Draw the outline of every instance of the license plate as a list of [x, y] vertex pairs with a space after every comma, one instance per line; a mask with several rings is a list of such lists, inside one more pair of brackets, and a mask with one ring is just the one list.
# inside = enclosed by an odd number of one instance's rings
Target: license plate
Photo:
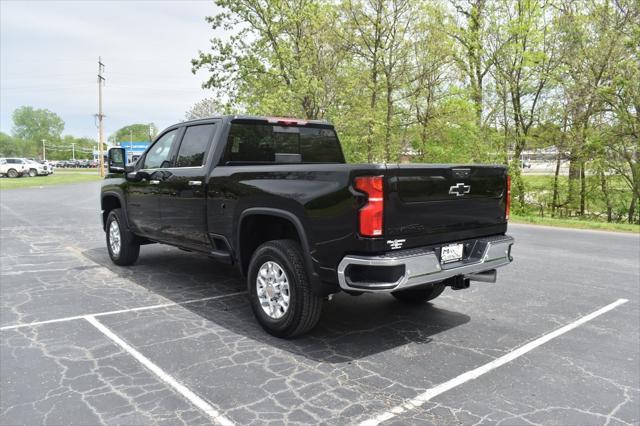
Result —
[[441, 249], [441, 263], [445, 263], [457, 261], [462, 259], [463, 255], [463, 244], [450, 244], [452, 245], [443, 246]]

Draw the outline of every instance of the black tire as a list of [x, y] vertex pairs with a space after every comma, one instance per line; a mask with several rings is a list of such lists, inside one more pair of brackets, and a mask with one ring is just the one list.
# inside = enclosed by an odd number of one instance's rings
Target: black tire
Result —
[[[135, 235], [126, 227], [121, 209], [112, 209], [108, 215], [105, 229], [107, 246], [110, 258], [116, 265], [123, 266], [128, 266], [135, 263], [139, 256], [140, 246]], [[111, 230], [113, 222], [116, 222], [117, 232], [120, 244], [117, 251], [112, 248]]]
[[17, 178], [19, 175], [17, 171], [18, 170], [13, 169], [9, 169], [7, 172], [7, 176], [10, 178]]
[[[304, 263], [304, 259], [300, 245], [295, 240], [274, 240], [265, 243], [258, 247], [253, 254], [249, 265], [247, 277], [251, 306], [258, 321], [267, 332], [277, 337], [291, 337], [308, 332], [317, 324], [321, 313], [323, 298], [312, 292]], [[276, 319], [267, 314], [263, 308], [258, 295], [257, 283], [259, 270], [268, 262], [274, 262], [285, 272], [289, 285], [289, 303], [288, 308], [281, 317]]]
[[29, 169], [28, 176], [31, 177], [36, 177], [37, 175], [37, 170], [35, 169]]
[[436, 283], [422, 287], [414, 288], [393, 292], [392, 295], [399, 301], [406, 304], [418, 305], [436, 298], [444, 291], [445, 287], [444, 283]]

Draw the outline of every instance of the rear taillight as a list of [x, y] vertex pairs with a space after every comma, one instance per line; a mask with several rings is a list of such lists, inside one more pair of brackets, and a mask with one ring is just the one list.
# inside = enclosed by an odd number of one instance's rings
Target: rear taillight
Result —
[[506, 192], [505, 213], [505, 220], [509, 220], [510, 215], [511, 193], [511, 179], [510, 175], [507, 175], [506, 184]]
[[368, 195], [367, 202], [359, 211], [359, 235], [366, 237], [372, 237], [381, 236], [383, 232], [384, 189], [383, 188], [383, 176], [367, 176], [365, 177], [359, 177], [355, 178], [355, 188]]

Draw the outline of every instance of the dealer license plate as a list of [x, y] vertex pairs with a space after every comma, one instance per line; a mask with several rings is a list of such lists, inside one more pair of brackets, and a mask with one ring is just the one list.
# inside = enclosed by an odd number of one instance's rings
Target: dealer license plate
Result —
[[463, 244], [450, 244], [452, 245], [443, 246], [441, 249], [441, 263], [447, 263], [461, 260], [463, 256]]

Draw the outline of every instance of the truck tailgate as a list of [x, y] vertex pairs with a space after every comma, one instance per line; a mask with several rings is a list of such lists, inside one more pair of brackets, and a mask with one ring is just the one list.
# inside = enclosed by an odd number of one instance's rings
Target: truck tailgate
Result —
[[502, 166], [455, 166], [447, 165], [404, 164], [388, 166], [386, 176], [386, 186], [389, 190], [389, 196], [385, 202], [384, 215], [385, 238], [408, 238], [405, 247], [415, 246], [429, 242], [439, 242], [438, 236], [445, 238], [473, 238], [498, 233], [498, 229], [506, 224], [505, 210], [507, 186], [507, 169]]

